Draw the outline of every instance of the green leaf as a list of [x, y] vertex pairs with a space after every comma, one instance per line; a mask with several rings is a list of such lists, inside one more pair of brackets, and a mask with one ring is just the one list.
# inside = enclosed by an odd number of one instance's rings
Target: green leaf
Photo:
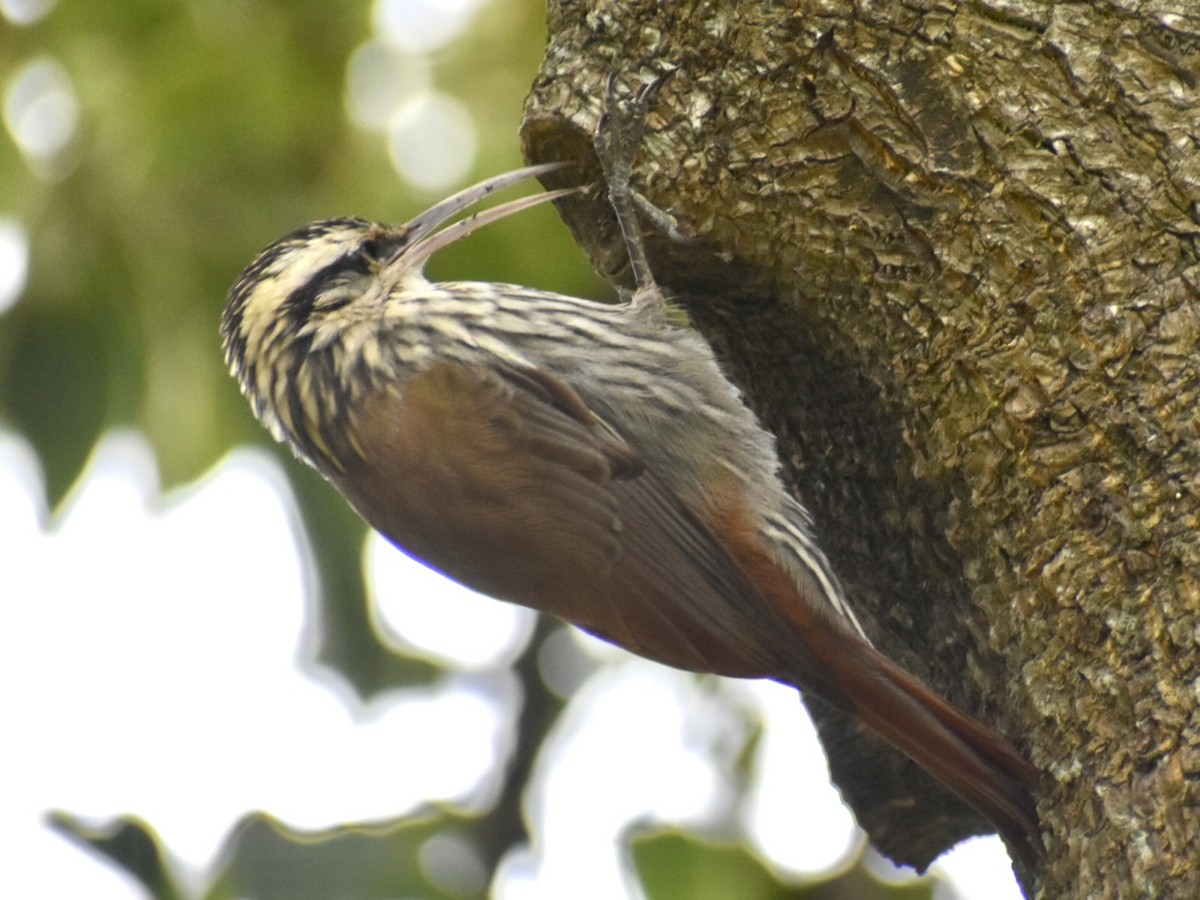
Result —
[[183, 896], [171, 877], [165, 864], [163, 851], [152, 828], [135, 817], [121, 817], [99, 825], [91, 825], [62, 811], [48, 815], [48, 825], [69, 838], [83, 843], [95, 852], [108, 859], [140, 881], [155, 900], [176, 900]]

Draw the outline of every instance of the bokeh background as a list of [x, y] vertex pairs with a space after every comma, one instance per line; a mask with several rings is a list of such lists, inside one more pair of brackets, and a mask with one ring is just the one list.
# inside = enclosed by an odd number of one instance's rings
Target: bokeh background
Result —
[[[418, 897], [584, 898], [1019, 897], [997, 840], [971, 841], [939, 863], [932, 878], [894, 869], [870, 851], [829, 785], [818, 745], [795, 693], [777, 686], [695, 677], [643, 662], [564, 627], [451, 586], [372, 537], [332, 490], [267, 441], [223, 367], [215, 328], [228, 287], [261, 246], [310, 219], [346, 214], [399, 222], [463, 184], [522, 164], [517, 137], [524, 95], [539, 63], [545, 32], [539, 0], [380, 0], [331, 5], [310, 0], [120, 0], [108, 3], [0, 0], [0, 672], [3, 676], [5, 765], [0, 776], [0, 895], [28, 897], [385, 898]], [[549, 208], [492, 227], [438, 255], [429, 274], [524, 283], [594, 297], [609, 297]]]

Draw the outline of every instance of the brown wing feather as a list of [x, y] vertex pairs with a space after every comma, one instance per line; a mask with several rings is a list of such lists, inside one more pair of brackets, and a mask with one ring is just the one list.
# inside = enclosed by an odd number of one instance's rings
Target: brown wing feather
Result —
[[788, 643], [786, 629], [711, 531], [677, 500], [623, 439], [590, 409], [570, 386], [545, 371], [472, 368], [442, 362], [406, 384], [402, 393], [382, 392], [364, 403], [355, 436], [365, 458], [333, 480], [366, 519], [405, 551], [475, 589], [559, 616], [643, 655], [681, 668], [732, 675], [765, 676], [775, 671]]
[[402, 549], [465, 584], [492, 595], [528, 602], [520, 595], [542, 596], [556, 583], [556, 565], [569, 566], [579, 587], [593, 587], [606, 578], [619, 551], [617, 505], [606, 487], [614, 467], [609, 458], [629, 451], [611, 442], [605, 444], [588, 434], [591, 428], [542, 401], [520, 404], [516, 398], [531, 393], [491, 371], [442, 363], [407, 383], [401, 393], [386, 388], [362, 402], [354, 434], [364, 456], [332, 479], [367, 521]]
[[737, 496], [726, 497], [713, 524], [697, 518], [638, 457], [637, 453], [562, 381], [543, 371], [467, 368], [444, 362], [406, 384], [403, 393], [383, 391], [363, 404], [354, 438], [364, 458], [333, 480], [370, 523], [406, 551], [476, 589], [562, 617], [645, 656], [681, 668], [736, 676], [770, 677], [796, 685], [861, 716], [876, 731], [984, 812], [1017, 846], [1037, 840], [1037, 816], [1023, 783], [1035, 772], [1006, 742], [945, 703], [874, 651], [812, 596], [767, 555]]

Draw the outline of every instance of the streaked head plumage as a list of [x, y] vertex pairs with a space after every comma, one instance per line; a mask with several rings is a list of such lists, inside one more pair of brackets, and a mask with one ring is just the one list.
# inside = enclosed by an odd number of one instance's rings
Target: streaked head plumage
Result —
[[406, 277], [420, 277], [427, 260], [439, 249], [500, 218], [579, 190], [572, 188], [534, 194], [474, 214], [442, 229], [448, 220], [501, 188], [563, 168], [562, 164], [550, 163], [512, 171], [480, 182], [440, 202], [402, 226], [390, 227], [356, 218], [340, 218], [315, 221], [270, 244], [242, 273], [229, 293], [221, 328], [227, 362], [248, 391], [249, 368], [263, 361], [258, 357], [280, 349], [279, 342], [303, 336], [315, 327], [314, 319], [352, 307], [373, 307], [384, 298], [377, 295], [379, 288], [390, 289]]
[[285, 339], [298, 336], [315, 316], [340, 309], [363, 295], [386, 257], [394, 253], [399, 238], [396, 231], [362, 219], [340, 218], [313, 222], [268, 245], [242, 273], [229, 293], [221, 328], [227, 361], [239, 378], [243, 378], [248, 359], [252, 362]]
[[502, 187], [564, 167], [557, 163], [519, 169], [482, 181], [440, 202], [403, 225], [394, 227], [351, 217], [317, 220], [269, 244], [243, 271], [229, 292], [220, 327], [226, 360], [260, 420], [278, 440], [286, 442], [312, 462], [336, 463], [333, 449], [356, 395], [370, 388], [372, 380], [384, 377], [370, 365], [385, 359], [375, 329], [389, 303], [421, 291], [424, 265], [435, 251], [502, 217], [579, 190], [574, 188], [531, 195], [478, 212], [447, 226], [446, 222]]

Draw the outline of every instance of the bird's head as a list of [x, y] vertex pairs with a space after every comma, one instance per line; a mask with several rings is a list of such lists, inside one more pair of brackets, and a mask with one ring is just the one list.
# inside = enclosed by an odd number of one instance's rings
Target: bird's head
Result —
[[500, 218], [580, 190], [574, 188], [542, 192], [492, 207], [443, 227], [448, 220], [506, 186], [563, 168], [565, 164], [553, 163], [523, 168], [488, 179], [445, 199], [401, 226], [388, 226], [352, 217], [315, 221], [268, 245], [240, 275], [229, 292], [220, 327], [226, 361], [263, 424], [281, 441], [304, 444], [305, 422], [328, 422], [332, 413], [345, 406], [346, 392], [353, 390], [353, 363], [343, 351], [343, 338], [358, 324], [377, 320], [385, 303], [408, 281], [423, 281], [424, 264], [439, 249]]

